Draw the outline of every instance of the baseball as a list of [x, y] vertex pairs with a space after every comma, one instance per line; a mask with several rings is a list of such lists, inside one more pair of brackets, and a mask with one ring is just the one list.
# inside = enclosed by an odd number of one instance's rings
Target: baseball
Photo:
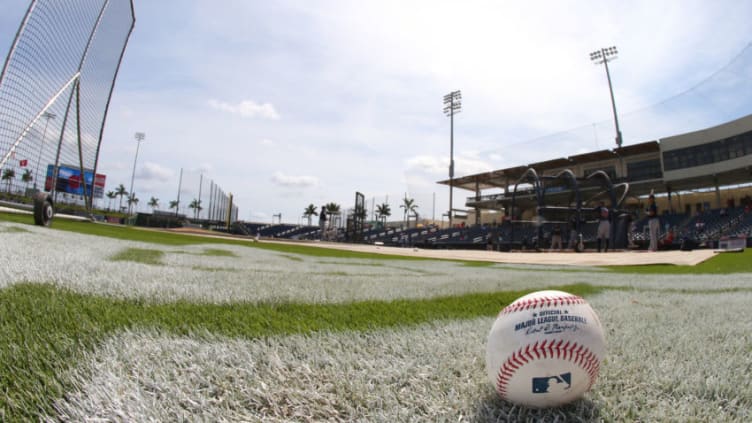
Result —
[[502, 399], [518, 404], [535, 408], [555, 407], [571, 402], [579, 398], [592, 387], [597, 378], [601, 362], [605, 353], [605, 339], [598, 316], [583, 298], [561, 291], [548, 290], [528, 294], [516, 300], [500, 312], [489, 334], [486, 355], [486, 365], [489, 379]]

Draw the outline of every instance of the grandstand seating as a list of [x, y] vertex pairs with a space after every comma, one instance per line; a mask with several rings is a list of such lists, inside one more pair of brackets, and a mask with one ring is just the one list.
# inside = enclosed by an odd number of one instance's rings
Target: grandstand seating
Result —
[[744, 236], [752, 238], [752, 212], [745, 212], [739, 217], [741, 218], [737, 226], [730, 232], [730, 236]]
[[233, 227], [235, 233], [242, 235], [250, 236], [254, 236], [259, 233], [259, 229], [267, 225], [264, 224], [238, 221]]
[[[395, 246], [417, 246], [423, 248], [485, 248], [492, 237], [495, 249], [514, 238], [513, 248], [519, 248], [523, 246], [545, 248], [549, 245], [553, 224], [545, 223], [541, 228], [542, 238], [538, 244], [538, 227], [529, 222], [523, 223], [506, 223], [496, 226], [472, 226], [441, 229], [435, 226], [430, 226], [415, 228], [371, 228], [363, 230], [362, 241], [369, 244], [378, 243]], [[660, 240], [665, 239], [668, 229], [674, 230], [673, 248], [678, 248], [684, 238], [693, 241], [697, 244], [711, 247], [722, 237], [746, 236], [752, 242], [752, 212], [741, 207], [709, 210], [694, 215], [664, 213], [660, 218]], [[290, 239], [320, 239], [320, 231], [317, 226], [239, 222], [234, 229], [235, 233], [250, 236], [258, 234], [263, 237]], [[630, 235], [635, 243], [641, 248], [645, 248], [649, 242], [647, 216], [636, 221]], [[581, 228], [584, 242], [591, 245], [595, 242], [598, 222], [590, 221], [583, 224]], [[346, 241], [344, 229], [336, 229], [329, 232], [327, 240], [334, 241]], [[563, 240], [566, 247], [569, 237], [569, 231], [565, 227]]]

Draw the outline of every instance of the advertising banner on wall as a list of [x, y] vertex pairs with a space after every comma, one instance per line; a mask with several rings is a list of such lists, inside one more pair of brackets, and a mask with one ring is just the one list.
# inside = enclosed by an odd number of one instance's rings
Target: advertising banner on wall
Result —
[[[57, 182], [55, 185], [55, 191], [84, 196], [84, 186], [82, 183], [80, 168], [68, 165], [59, 166]], [[93, 198], [102, 198], [104, 194], [106, 175], [98, 174], [94, 175], [93, 171], [89, 169], [84, 169], [84, 175], [86, 194], [93, 192]], [[45, 181], [45, 191], [52, 191], [52, 182], [54, 175], [54, 165], [48, 165]]]

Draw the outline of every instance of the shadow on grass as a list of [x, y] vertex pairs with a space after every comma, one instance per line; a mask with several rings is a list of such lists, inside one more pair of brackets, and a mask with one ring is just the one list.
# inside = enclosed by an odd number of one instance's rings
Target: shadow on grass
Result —
[[468, 421], [480, 423], [491, 422], [569, 422], [573, 421], [582, 422], [599, 422], [603, 420], [598, 405], [586, 397], [563, 406], [543, 409], [531, 408], [519, 405], [503, 400], [489, 388], [487, 395], [476, 403], [474, 416], [468, 416]]

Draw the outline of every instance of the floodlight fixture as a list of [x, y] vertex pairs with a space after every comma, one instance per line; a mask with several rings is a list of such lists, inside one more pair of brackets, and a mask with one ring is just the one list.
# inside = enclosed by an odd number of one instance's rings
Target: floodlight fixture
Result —
[[444, 113], [448, 116], [450, 116], [461, 111], [461, 92], [458, 90], [448, 94], [444, 96]]

